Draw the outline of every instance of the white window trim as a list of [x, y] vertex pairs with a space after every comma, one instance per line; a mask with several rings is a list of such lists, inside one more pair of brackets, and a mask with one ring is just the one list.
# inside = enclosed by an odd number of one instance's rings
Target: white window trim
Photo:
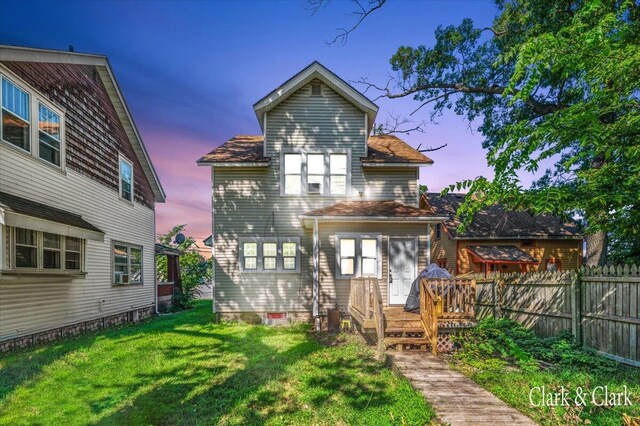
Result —
[[[45, 275], [77, 275], [86, 273], [86, 240], [81, 238], [64, 236], [59, 234], [54, 234], [59, 236], [61, 245], [60, 253], [61, 259], [61, 267], [57, 269], [44, 268], [44, 240], [43, 235], [44, 231], [28, 230], [36, 233], [36, 247], [37, 259], [35, 268], [16, 267], [16, 228], [12, 227], [6, 226], [0, 235], [6, 237], [1, 240], [4, 249], [5, 240], [8, 242], [8, 258], [3, 258], [2, 267], [2, 272], [29, 273], [35, 273]], [[66, 238], [75, 238], [80, 240], [80, 269], [66, 269]]]
[[[301, 238], [298, 236], [291, 236], [287, 237], [238, 237], [238, 268], [241, 272], [254, 274], [255, 273], [300, 273], [300, 252], [301, 254], [300, 242]], [[277, 243], [276, 264], [276, 269], [265, 270], [263, 263], [264, 256], [262, 243], [273, 242]], [[296, 267], [294, 270], [284, 269], [284, 259], [282, 245], [288, 242], [292, 242], [296, 243], [296, 252], [295, 261]], [[256, 269], [245, 269], [244, 243], [253, 243], [257, 243], [257, 252]]]
[[[132, 161], [125, 157], [121, 154], [119, 154], [118, 159], [118, 198], [121, 200], [134, 205], [135, 195], [135, 170]], [[127, 199], [122, 196], [122, 177], [121, 162], [127, 163], [131, 168], [131, 200]]]
[[[376, 239], [377, 241], [376, 247], [377, 251], [377, 276], [374, 277], [382, 280], [382, 234], [370, 234], [348, 233], [337, 233], [334, 238], [335, 244], [335, 269], [336, 279], [346, 279], [363, 277], [361, 265], [362, 265], [362, 239]], [[355, 239], [355, 248], [354, 271], [354, 275], [345, 275], [341, 273], [340, 264], [340, 239]]]
[[[29, 108], [30, 117], [29, 124], [29, 136], [30, 150], [28, 151], [4, 140], [2, 133], [2, 126], [0, 126], [0, 143], [4, 146], [8, 147], [24, 155], [34, 158], [40, 163], [59, 171], [66, 172], [66, 121], [65, 117], [66, 113], [63, 109], [54, 105], [49, 99], [20, 78], [5, 67], [0, 64], [0, 79], [4, 78], [28, 94], [30, 103]], [[39, 111], [38, 106], [40, 103], [47, 107], [60, 116], [60, 164], [59, 166], [41, 158], [39, 154]], [[0, 83], [0, 107], [1, 109], [2, 90], [2, 86]]]
[[[280, 185], [280, 197], [299, 197], [303, 196], [314, 197], [322, 197], [338, 199], [351, 198], [352, 184], [351, 186], [352, 176], [352, 156], [350, 147], [341, 149], [335, 148], [329, 148], [325, 149], [314, 149], [304, 150], [284, 149], [280, 151], [280, 161], [279, 165], [280, 173], [279, 179]], [[286, 194], [285, 189], [284, 154], [300, 154], [302, 163], [301, 172], [301, 190], [300, 194]], [[347, 170], [345, 192], [344, 194], [331, 194], [330, 182], [331, 178], [330, 165], [330, 154], [347, 154]], [[323, 189], [322, 193], [308, 193], [308, 177], [307, 154], [324, 154], [324, 172]]]
[[[144, 285], [144, 251], [143, 246], [124, 242], [115, 240], [111, 240], [111, 250], [110, 254], [111, 258], [111, 278], [112, 286], [125, 286], [134, 285], [132, 286]], [[130, 281], [130, 279], [128, 283], [115, 283], [115, 265], [114, 246], [116, 245], [123, 246], [127, 247], [128, 275], [131, 276], [131, 249], [139, 249], [141, 253], [141, 257], [140, 270], [141, 277], [140, 281]]]

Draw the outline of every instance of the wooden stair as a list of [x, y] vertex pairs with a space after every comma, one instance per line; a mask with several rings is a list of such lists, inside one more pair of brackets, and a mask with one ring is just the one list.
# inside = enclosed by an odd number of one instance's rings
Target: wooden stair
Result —
[[426, 350], [430, 349], [430, 341], [425, 335], [425, 331], [418, 313], [405, 312], [402, 307], [388, 307], [384, 309], [384, 343], [386, 348], [393, 347], [398, 351], [409, 350]]

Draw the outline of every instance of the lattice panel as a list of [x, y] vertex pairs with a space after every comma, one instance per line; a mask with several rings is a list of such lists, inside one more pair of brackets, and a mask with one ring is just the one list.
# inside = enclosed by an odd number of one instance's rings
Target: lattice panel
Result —
[[452, 335], [449, 333], [438, 333], [437, 340], [437, 349], [439, 353], [450, 353], [454, 351], [454, 344], [450, 337]]

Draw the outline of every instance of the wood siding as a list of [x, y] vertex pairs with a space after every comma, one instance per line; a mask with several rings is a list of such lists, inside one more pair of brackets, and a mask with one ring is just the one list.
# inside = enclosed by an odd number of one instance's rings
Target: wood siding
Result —
[[134, 200], [154, 209], [154, 196], [150, 185], [143, 172], [126, 132], [110, 99], [96, 66], [73, 64], [20, 62], [2, 61], [1, 63], [32, 87], [43, 94], [46, 98], [65, 112], [66, 167], [84, 175], [117, 192], [119, 188], [119, 169], [118, 154], [120, 153], [134, 164]]
[[[92, 178], [83, 175], [70, 167], [63, 173], [0, 143], [0, 190], [81, 215], [88, 221], [106, 233], [104, 242], [86, 241], [86, 276], [72, 279], [32, 276], [0, 275], [0, 340], [8, 339], [147, 306], [154, 304], [155, 279], [154, 254], [155, 226], [155, 215], [152, 209], [138, 202], [131, 204], [120, 199], [118, 192]], [[112, 286], [111, 265], [111, 240], [135, 244], [143, 246], [143, 273], [144, 285]]]
[[[310, 312], [312, 302], [312, 232], [302, 228], [299, 216], [307, 211], [334, 204], [342, 200], [369, 199], [395, 199], [413, 205], [417, 203], [416, 169], [412, 168], [396, 171], [363, 171], [359, 158], [365, 156], [365, 114], [324, 84], [322, 97], [310, 96], [312, 82], [299, 90], [267, 114], [266, 139], [266, 156], [271, 157], [271, 166], [265, 169], [212, 168], [214, 224], [213, 225], [215, 262], [215, 308], [217, 312]], [[280, 151], [315, 151], [347, 148], [351, 149], [351, 193], [344, 196], [322, 196], [318, 195], [280, 196]], [[263, 273], [241, 272], [238, 263], [238, 238], [257, 236], [299, 236], [301, 240], [300, 254], [301, 266], [299, 273]], [[328, 289], [323, 303], [325, 307], [335, 303], [338, 297], [342, 302], [345, 296], [334, 285], [332, 290]], [[320, 272], [321, 279], [329, 280], [328, 275], [333, 276], [333, 270], [325, 267]]]

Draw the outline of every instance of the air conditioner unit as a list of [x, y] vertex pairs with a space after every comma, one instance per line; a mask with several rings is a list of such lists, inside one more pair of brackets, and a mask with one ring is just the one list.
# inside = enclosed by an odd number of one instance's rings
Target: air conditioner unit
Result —
[[129, 275], [127, 274], [117, 274], [115, 277], [115, 283], [118, 284], [128, 284], [129, 282]]
[[309, 182], [308, 185], [308, 193], [313, 194], [319, 194], [321, 191], [321, 184], [317, 182], [313, 183]]

